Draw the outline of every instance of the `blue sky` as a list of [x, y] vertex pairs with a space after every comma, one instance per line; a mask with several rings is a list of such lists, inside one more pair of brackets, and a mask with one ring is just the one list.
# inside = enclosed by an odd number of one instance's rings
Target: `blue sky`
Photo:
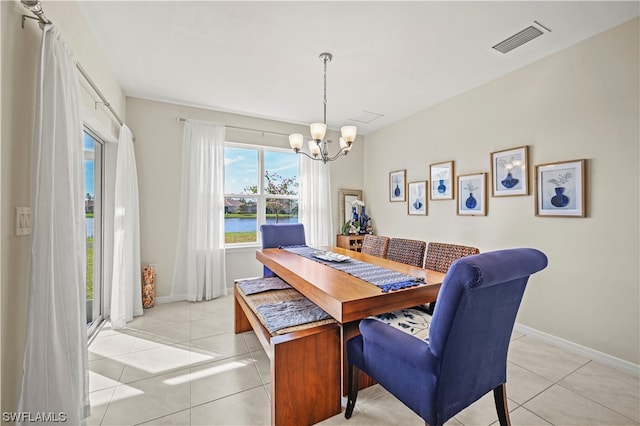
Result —
[[[225, 147], [225, 193], [233, 193], [238, 194], [245, 193], [244, 188], [252, 185], [256, 185], [258, 181], [258, 151], [255, 149], [250, 149], [231, 147]], [[270, 151], [264, 151], [265, 161], [265, 170], [273, 173], [277, 173], [284, 178], [299, 177], [298, 155], [294, 153]]]
[[[87, 192], [93, 196], [95, 194], [94, 187], [94, 160], [84, 160], [85, 186], [85, 197]], [[94, 151], [94, 142], [93, 138], [86, 133], [84, 133], [84, 151]]]

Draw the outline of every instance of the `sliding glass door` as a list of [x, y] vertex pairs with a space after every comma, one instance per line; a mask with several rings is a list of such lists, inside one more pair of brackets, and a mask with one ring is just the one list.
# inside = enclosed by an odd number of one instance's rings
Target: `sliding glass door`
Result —
[[103, 157], [103, 144], [96, 134], [85, 128], [84, 137], [85, 196], [86, 255], [87, 261], [86, 284], [87, 327], [90, 335], [103, 319], [103, 275], [102, 271], [103, 237]]

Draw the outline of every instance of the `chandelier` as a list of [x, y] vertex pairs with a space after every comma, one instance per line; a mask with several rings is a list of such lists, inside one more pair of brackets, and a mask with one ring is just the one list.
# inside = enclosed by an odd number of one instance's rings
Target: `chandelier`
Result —
[[304, 136], [299, 133], [294, 133], [289, 136], [289, 142], [292, 149], [298, 154], [303, 154], [311, 159], [321, 161], [325, 164], [336, 159], [341, 155], [345, 155], [349, 152], [356, 137], [357, 130], [356, 126], [343, 126], [341, 129], [341, 136], [339, 140], [340, 146], [340, 150], [333, 156], [329, 155], [328, 145], [331, 141], [325, 139], [326, 131], [327, 127], [326, 122], [326, 115], [327, 99], [326, 95], [327, 77], [327, 63], [332, 60], [332, 53], [320, 53], [319, 57], [324, 65], [324, 96], [323, 100], [324, 108], [324, 121], [321, 123], [314, 123], [310, 124], [310, 131], [312, 139], [308, 141], [308, 147], [311, 155], [301, 150], [304, 143]]

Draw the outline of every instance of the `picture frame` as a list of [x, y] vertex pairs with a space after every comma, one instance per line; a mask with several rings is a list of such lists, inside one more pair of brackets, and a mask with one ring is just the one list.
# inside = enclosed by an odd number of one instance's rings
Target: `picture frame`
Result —
[[455, 195], [454, 166], [454, 161], [446, 161], [448, 162], [435, 163], [430, 165], [430, 177], [431, 181], [430, 198], [433, 201], [454, 199]]
[[458, 193], [457, 214], [467, 216], [486, 216], [487, 209], [486, 184], [486, 172], [477, 173], [462, 175], [458, 175]]
[[541, 217], [586, 217], [585, 205], [586, 194], [585, 183], [585, 159], [565, 161], [535, 165], [536, 187], [536, 208], [535, 215]]
[[408, 195], [407, 205], [408, 207], [408, 215], [418, 215], [427, 216], [427, 181], [417, 181], [415, 182], [409, 182], [407, 191]]
[[492, 197], [511, 196], [525, 196], [529, 194], [528, 175], [528, 146], [520, 146], [522, 147], [513, 148], [490, 153], [492, 178], [491, 177]]
[[352, 218], [352, 210], [353, 202], [356, 200], [364, 201], [363, 198], [363, 194], [362, 190], [350, 189], [340, 189], [338, 194], [339, 196], [339, 202], [340, 218], [342, 218], [342, 224], [348, 221]]
[[402, 170], [393, 171], [389, 173], [389, 200], [392, 202], [402, 202], [406, 201], [406, 169]]

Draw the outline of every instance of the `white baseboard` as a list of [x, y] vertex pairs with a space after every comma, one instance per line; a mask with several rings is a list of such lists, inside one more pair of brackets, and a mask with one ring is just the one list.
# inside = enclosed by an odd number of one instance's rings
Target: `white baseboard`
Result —
[[595, 361], [640, 378], [640, 365], [610, 355], [546, 333], [533, 328], [516, 323], [514, 327], [515, 331], [538, 339], [545, 342], [585, 357]]
[[181, 298], [174, 295], [169, 296], [155, 297], [154, 302], [158, 304], [170, 303], [179, 301], [183, 301], [186, 300], [186, 297]]
[[[171, 295], [167, 296], [155, 297], [154, 301], [156, 304], [160, 304], [176, 302], [181, 301], [187, 301], [187, 296], [185, 295]], [[233, 287], [229, 287], [227, 288], [228, 294], [233, 294]]]

